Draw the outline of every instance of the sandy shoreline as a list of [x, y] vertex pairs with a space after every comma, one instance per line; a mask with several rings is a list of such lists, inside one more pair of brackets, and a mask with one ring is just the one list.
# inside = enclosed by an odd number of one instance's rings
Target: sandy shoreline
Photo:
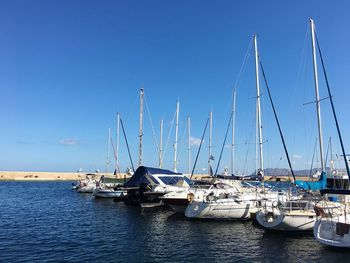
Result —
[[[0, 171], [0, 180], [12, 180], [17, 181], [15, 180], [26, 181], [58, 181], [63, 180], [76, 181], [86, 177], [87, 176], [83, 173], [71, 172], [45, 172], [25, 171]], [[127, 179], [129, 177], [125, 174], [118, 174], [117, 176], [112, 174], [113, 173], [108, 173], [107, 177], [124, 179], [125, 175]]]

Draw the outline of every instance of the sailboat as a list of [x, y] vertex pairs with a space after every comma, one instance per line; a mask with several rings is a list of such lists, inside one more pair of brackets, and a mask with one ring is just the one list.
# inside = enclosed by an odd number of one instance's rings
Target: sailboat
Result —
[[93, 193], [94, 189], [96, 188], [96, 184], [97, 180], [96, 179], [96, 175], [94, 174], [86, 174], [86, 179], [80, 180], [74, 187], [75, 190], [79, 193]]
[[[310, 23], [313, 52], [313, 63], [315, 87], [316, 105], [318, 124], [318, 130], [320, 155], [322, 171], [319, 180], [315, 182], [312, 182], [295, 180], [294, 184], [297, 188], [295, 194], [289, 195], [286, 202], [277, 204], [264, 205], [259, 211], [256, 216], [258, 223], [262, 226], [267, 229], [282, 231], [312, 231], [316, 220], [316, 214], [314, 210], [314, 206], [320, 199], [319, 195], [314, 192], [326, 188], [326, 178], [325, 165], [323, 153], [323, 144], [321, 118], [320, 103], [318, 87], [318, 79], [316, 59], [315, 40], [314, 23], [312, 19], [310, 19]], [[292, 167], [291, 170], [293, 174]]]
[[[168, 206], [173, 210], [178, 213], [184, 213], [189, 203], [197, 201], [203, 201], [205, 197], [210, 198], [221, 194], [226, 196], [234, 193], [240, 191], [241, 187], [240, 182], [236, 182], [238, 181], [214, 177], [209, 177], [199, 180], [193, 181], [189, 187], [180, 189], [166, 194], [162, 197], [162, 202]], [[189, 159], [189, 172], [192, 178], [198, 158], [207, 126], [209, 121], [211, 127], [211, 114], [207, 121], [201, 140], [201, 141], [193, 167], [190, 173], [190, 130], [189, 126], [190, 122], [188, 118]], [[209, 159], [211, 155], [211, 147], [209, 147]]]
[[[227, 193], [227, 190], [218, 191], [216, 192], [208, 191], [202, 200], [194, 200], [190, 202], [185, 211], [185, 216], [189, 218], [223, 219], [227, 220], [236, 219], [249, 219], [252, 212], [256, 212], [260, 204], [261, 196], [258, 188], [248, 187], [242, 187], [238, 190]], [[259, 136], [259, 151], [260, 169], [258, 169], [257, 174], [263, 175], [263, 161], [262, 138], [261, 112], [260, 109], [260, 97], [259, 78], [258, 59], [257, 38], [254, 34], [255, 65], [256, 75], [257, 105], [257, 124]]]
[[[349, 197], [350, 195], [350, 190], [329, 189], [325, 189], [320, 192], [325, 198], [321, 201], [315, 205], [315, 211], [318, 217], [316, 222], [313, 228], [313, 233], [316, 240], [322, 244], [337, 247], [343, 247], [350, 248], [350, 201]], [[336, 202], [327, 200], [335, 196], [339, 200]]]
[[[117, 183], [115, 178], [106, 178], [105, 176], [101, 176], [100, 180], [96, 182], [96, 186], [94, 190], [93, 191], [93, 196], [96, 198], [114, 198], [124, 196], [128, 193], [124, 190], [120, 189], [121, 188], [121, 184]], [[115, 154], [116, 162], [116, 170], [119, 170], [119, 130], [120, 116], [118, 112], [117, 115], [117, 149]], [[110, 129], [109, 128], [108, 143], [108, 149], [106, 165], [106, 176], [107, 174], [108, 164], [110, 163], [109, 158], [111, 139]]]
[[[325, 245], [336, 247], [350, 248], [350, 220], [349, 215], [350, 209], [350, 189], [323, 189], [320, 194], [325, 198], [315, 205], [315, 211], [317, 215], [317, 220], [314, 226], [313, 231], [314, 236], [317, 241]], [[350, 174], [348, 160], [347, 160], [343, 142], [336, 114], [325, 68], [319, 44], [317, 40], [319, 54], [322, 64], [322, 66], [324, 75], [333, 115], [335, 122], [343, 156], [348, 178], [350, 181]]]

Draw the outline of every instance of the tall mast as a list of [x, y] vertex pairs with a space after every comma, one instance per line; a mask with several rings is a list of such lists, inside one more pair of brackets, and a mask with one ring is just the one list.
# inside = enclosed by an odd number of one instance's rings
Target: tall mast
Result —
[[211, 109], [210, 113], [209, 130], [209, 151], [208, 168], [208, 173], [210, 177], [212, 175], [211, 172], [212, 153], [212, 128], [213, 114]]
[[191, 132], [190, 127], [190, 118], [189, 115], [187, 120], [188, 124], [188, 174], [192, 173], [191, 172], [191, 149], [190, 130]]
[[263, 175], [264, 168], [263, 163], [263, 152], [262, 133], [261, 113], [260, 104], [260, 95], [259, 76], [259, 66], [258, 57], [257, 38], [255, 34], [254, 36], [254, 40], [255, 58], [256, 80], [257, 101], [257, 121], [259, 137], [259, 151], [260, 171], [262, 174]]
[[161, 120], [160, 123], [160, 139], [159, 154], [159, 168], [162, 168], [163, 156], [163, 141], [162, 143], [163, 135], [163, 120]]
[[331, 173], [333, 173], [334, 169], [334, 162], [333, 158], [332, 145], [331, 137], [329, 138], [330, 154], [330, 159]]
[[235, 88], [233, 95], [233, 100], [232, 117], [232, 139], [231, 156], [231, 175], [235, 174], [234, 173], [234, 157], [235, 137], [235, 119], [236, 97], [236, 90]]
[[119, 165], [119, 146], [120, 130], [120, 115], [118, 111], [117, 116], [117, 130], [116, 137], [117, 135], [116, 142], [116, 172], [118, 173], [120, 172]]
[[176, 121], [175, 136], [174, 153], [174, 172], [177, 172], [177, 152], [178, 136], [178, 130], [179, 122], [178, 124], [179, 114], [179, 101], [177, 101], [176, 114]]
[[321, 120], [320, 101], [319, 97], [318, 80], [318, 76], [317, 65], [316, 56], [315, 35], [315, 27], [313, 19], [310, 19], [311, 34], [312, 40], [312, 45], [313, 63], [314, 75], [315, 87], [316, 103], [316, 107], [318, 123], [319, 143], [320, 152], [320, 156], [321, 166], [322, 172], [325, 172], [324, 154], [323, 145], [322, 125]]
[[110, 162], [110, 150], [111, 134], [111, 130], [109, 127], [108, 132], [108, 145], [106, 164], [106, 175], [107, 177], [108, 166]]
[[144, 91], [143, 86], [140, 91], [140, 119], [139, 136], [139, 161], [138, 165], [141, 166], [142, 164], [142, 146], [143, 128], [143, 103]]
[[259, 135], [258, 130], [259, 132], [258, 123], [258, 109], [257, 104], [256, 102], [255, 113], [255, 121], [256, 119], [255, 126], [255, 162], [256, 174], [258, 173], [259, 167]]

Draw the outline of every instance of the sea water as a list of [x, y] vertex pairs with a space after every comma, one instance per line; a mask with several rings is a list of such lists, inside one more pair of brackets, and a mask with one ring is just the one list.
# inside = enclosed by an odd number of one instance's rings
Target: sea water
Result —
[[256, 226], [252, 222], [188, 220], [182, 215], [174, 214], [170, 209], [146, 209], [114, 202], [107, 199], [94, 199], [91, 194], [80, 194], [71, 189], [71, 182], [0, 182], [0, 262], [328, 262], [349, 262], [350, 250], [328, 248], [314, 240], [312, 233], [292, 234], [270, 232]]

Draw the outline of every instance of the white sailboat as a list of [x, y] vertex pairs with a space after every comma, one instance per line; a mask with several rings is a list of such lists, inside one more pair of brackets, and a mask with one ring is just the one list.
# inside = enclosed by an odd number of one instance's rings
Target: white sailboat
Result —
[[[313, 228], [316, 221], [316, 215], [314, 209], [315, 203], [320, 200], [320, 197], [312, 192], [301, 190], [300, 198], [292, 195], [293, 200], [288, 200], [287, 202], [276, 205], [277, 204], [264, 205], [256, 215], [256, 219], [260, 225], [267, 229], [282, 231], [312, 231]], [[318, 132], [321, 166], [322, 170], [320, 181], [324, 183], [321, 187], [325, 188], [325, 165], [323, 151], [323, 142], [321, 118], [320, 103], [318, 85], [318, 79], [316, 57], [315, 41], [314, 24], [312, 18], [310, 22], [313, 53], [313, 63], [315, 87], [316, 104], [316, 108], [318, 123]], [[306, 185], [311, 183], [296, 181], [296, 185], [307, 189]]]
[[[341, 247], [350, 248], [350, 207], [349, 198], [350, 190], [336, 190], [332, 193], [333, 189], [329, 189], [329, 193], [325, 193], [326, 198], [317, 204], [316, 204], [315, 208], [318, 218], [314, 226], [313, 231], [314, 236], [317, 241], [325, 245], [337, 247]], [[327, 201], [327, 196], [336, 194], [338, 198], [343, 198], [342, 202], [333, 202]]]
[[242, 189], [240, 182], [233, 180], [224, 179], [218, 178], [214, 178], [208, 181], [198, 181], [193, 183], [189, 188], [185, 188], [165, 194], [162, 198], [163, 203], [167, 205], [171, 208], [176, 212], [180, 213], [184, 213], [189, 203], [196, 202], [196, 201], [201, 202], [207, 200], [204, 198], [208, 197], [208, 201], [212, 196], [226, 195], [224, 196], [232, 195], [238, 192]]
[[[210, 192], [203, 196], [203, 200], [194, 200], [190, 202], [185, 211], [185, 216], [189, 218], [223, 219], [227, 220], [236, 219], [249, 219], [252, 212], [255, 212], [260, 204], [261, 197], [258, 188], [245, 187], [240, 190], [227, 193], [227, 191]], [[260, 100], [259, 74], [257, 40], [256, 35], [254, 35], [255, 66], [256, 74], [257, 107], [257, 125], [259, 137], [259, 159], [260, 169], [256, 172], [263, 175], [263, 164], [262, 131], [261, 119]]]
[[122, 189], [121, 186], [123, 185], [116, 183], [108, 183], [106, 178], [103, 176], [101, 176], [100, 180], [96, 183], [96, 187], [93, 191], [93, 196], [96, 198], [113, 198], [125, 196], [127, 195], [127, 191]]
[[[94, 190], [93, 191], [93, 196], [96, 198], [113, 198], [125, 196], [127, 195], [127, 191], [122, 189], [121, 188], [121, 184], [114, 182], [117, 180], [113, 178], [106, 178], [105, 176], [101, 176], [100, 180], [96, 182], [96, 186]], [[119, 139], [120, 129], [119, 131], [120, 116], [118, 112], [117, 114], [117, 136], [115, 157], [116, 161], [116, 172], [118, 171], [119, 173]], [[111, 139], [111, 133], [109, 128], [108, 141], [108, 147], [106, 165], [106, 176], [108, 171], [108, 166], [110, 162], [110, 156], [109, 158]], [[109, 182], [107, 181], [115, 181], [113, 182], [107, 183]]]
[[[315, 205], [315, 211], [318, 217], [313, 229], [313, 233], [316, 240], [322, 244], [335, 247], [350, 248], [350, 220], [349, 216], [350, 210], [350, 189], [325, 189], [321, 191], [321, 195], [324, 196], [324, 200]], [[346, 158], [346, 154], [336, 114], [325, 68], [320, 48], [318, 42], [317, 43], [324, 74], [332, 111], [336, 126], [346, 169], [348, 177], [350, 181], [350, 173], [348, 161]], [[327, 200], [333, 200], [331, 202]]]
[[86, 178], [83, 180], [78, 181], [78, 182], [74, 188], [78, 193], [92, 193], [96, 187], [96, 182], [97, 182], [95, 174], [86, 174]]

